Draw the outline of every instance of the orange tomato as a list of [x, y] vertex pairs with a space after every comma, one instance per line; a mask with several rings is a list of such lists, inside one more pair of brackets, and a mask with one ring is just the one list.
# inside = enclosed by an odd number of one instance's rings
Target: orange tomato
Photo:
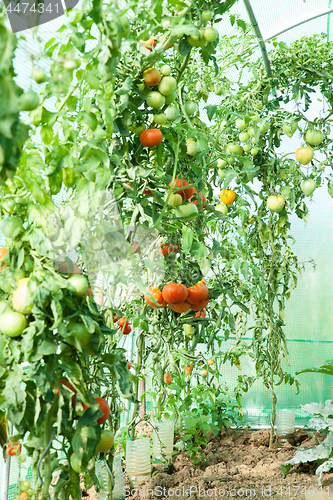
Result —
[[178, 251], [178, 245], [173, 246], [172, 244], [168, 245], [166, 244], [162, 244], [159, 248], [159, 252], [163, 255], [165, 256], [170, 254], [174, 252], [175, 253], [179, 252]]
[[138, 244], [137, 242], [133, 242], [131, 245], [132, 252], [135, 254], [136, 254], [140, 253], [141, 249], [141, 248]]
[[182, 301], [184, 302], [180, 302], [172, 304], [173, 303], [168, 304], [169, 307], [174, 311], [178, 313], [183, 313], [187, 312], [190, 308], [190, 304], [186, 301]]
[[[4, 247], [1, 247], [0, 250], [0, 263], [1, 263], [6, 255], [9, 251], [9, 249]], [[0, 272], [3, 268], [8, 267], [7, 265], [8, 264], [3, 263], [0, 268]]]
[[157, 42], [154, 36], [152, 34], [149, 39], [146, 41], [141, 41], [141, 42], [145, 48], [149, 49], [147, 50], [152, 50], [157, 44]]
[[198, 317], [202, 317], [202, 318], [206, 317], [206, 311], [205, 309], [201, 311], [199, 309], [198, 313], [197, 311], [194, 317], [196, 318]]
[[150, 69], [144, 71], [143, 74], [143, 80], [146, 86], [155, 86], [159, 84], [162, 78], [161, 74], [159, 70], [154, 68], [150, 68]]
[[120, 328], [127, 327], [129, 326], [129, 323], [127, 319], [125, 318], [121, 318], [118, 320], [118, 324]]
[[207, 364], [211, 366], [214, 365], [214, 361], [211, 357], [209, 360], [208, 358]]
[[197, 304], [201, 302], [206, 300], [208, 298], [209, 292], [204, 280], [201, 280], [195, 285], [188, 288], [188, 296], [187, 301], [191, 304]]
[[185, 366], [185, 375], [190, 375], [190, 374], [192, 370], [193, 366], [189, 365], [191, 366]]
[[225, 189], [221, 191], [220, 196], [221, 200], [225, 205], [229, 205], [232, 204], [235, 199], [236, 194], [235, 193], [233, 190]]
[[162, 142], [163, 136], [162, 132], [158, 129], [154, 128], [152, 129], [148, 129], [143, 131], [140, 135], [140, 140], [141, 144], [145, 147], [153, 147], [158, 145]]
[[162, 295], [164, 300], [169, 304], [171, 303], [172, 304], [186, 301], [186, 300], [188, 296], [188, 290], [186, 286], [182, 284], [178, 283], [171, 283], [166, 285], [165, 285], [162, 291]]
[[164, 376], [164, 380], [165, 384], [170, 384], [172, 381], [172, 375], [168, 373], [165, 373]]
[[199, 311], [203, 309], [208, 305], [209, 301], [209, 299], [206, 299], [196, 304], [192, 304], [190, 308], [195, 311]]
[[154, 308], [158, 309], [162, 308], [166, 306], [166, 302], [163, 298], [162, 293], [158, 288], [152, 287], [148, 287], [147, 292], [154, 297], [159, 305], [157, 305], [150, 299], [148, 295], [144, 295], [145, 300], [148, 304]]

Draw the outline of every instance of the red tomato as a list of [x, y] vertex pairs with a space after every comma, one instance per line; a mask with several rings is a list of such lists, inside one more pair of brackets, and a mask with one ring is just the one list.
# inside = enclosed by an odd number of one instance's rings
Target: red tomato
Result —
[[173, 246], [171, 243], [170, 245], [162, 244], [159, 248], [159, 252], [163, 255], [165, 256], [170, 254], [174, 252], [175, 253], [179, 252], [178, 251], [178, 247], [177, 245]]
[[124, 335], [128, 335], [132, 330], [130, 326], [125, 327], [122, 331], [123, 336]]
[[19, 443], [15, 442], [9, 442], [6, 448], [7, 454], [7, 455], [11, 456], [15, 456], [21, 453], [21, 446]]
[[[105, 423], [109, 417], [110, 413], [110, 408], [107, 402], [104, 398], [98, 397], [97, 397], [93, 399], [99, 404], [100, 408], [104, 415], [100, 417], [97, 421], [98, 424], [101, 425]], [[84, 409], [86, 409], [89, 407], [83, 403], [82, 406], [83, 404]]]
[[163, 136], [162, 132], [158, 129], [154, 128], [152, 129], [148, 129], [143, 131], [140, 135], [140, 140], [141, 144], [145, 147], [151, 147], [159, 145], [162, 142]]
[[120, 328], [123, 328], [125, 325], [125, 327], [129, 327], [129, 323], [127, 319], [125, 318], [121, 318], [118, 320], [118, 324]]
[[180, 302], [172, 304], [168, 304], [169, 307], [174, 311], [178, 313], [183, 313], [187, 312], [190, 308], [191, 307], [189, 303], [186, 301], [182, 301], [184, 302]]
[[191, 304], [197, 304], [201, 302], [206, 300], [208, 297], [209, 292], [204, 280], [197, 282], [194, 286], [188, 288], [188, 296], [187, 301]]
[[163, 298], [162, 293], [158, 288], [152, 287], [148, 287], [147, 292], [154, 297], [156, 301], [159, 305], [157, 305], [150, 299], [148, 295], [145, 295], [144, 297], [147, 303], [154, 308], [158, 309], [162, 308], [166, 306], [166, 302]]
[[199, 309], [198, 313], [197, 311], [194, 317], [204, 317], [202, 318], [206, 317], [206, 311], [204, 308], [201, 312]]
[[131, 244], [131, 248], [133, 253], [136, 254], [140, 253], [141, 249], [142, 248], [138, 245], [139, 244], [135, 242]]
[[208, 305], [209, 301], [209, 299], [205, 300], [204, 300], [198, 303], [193, 305], [192, 303], [191, 308], [191, 309], [195, 311], [199, 311], [203, 309]]
[[127, 364], [129, 371], [131, 368], [131, 364], [127, 359]]
[[178, 283], [171, 283], [166, 285], [165, 285], [162, 291], [162, 295], [164, 300], [169, 304], [171, 303], [172, 304], [186, 301], [186, 300], [188, 296], [188, 290], [186, 286], [182, 284]]
[[[176, 178], [173, 185], [174, 188], [185, 188], [183, 189], [176, 190], [177, 194], [180, 194], [183, 200], [189, 200], [193, 195], [195, 191], [195, 187], [185, 187], [190, 185], [189, 184], [186, 180], [184, 180]], [[171, 186], [171, 182], [170, 181], [169, 186]]]
[[[66, 379], [63, 379], [59, 381], [59, 384], [61, 384], [68, 388], [68, 389], [74, 393], [71, 399], [72, 404], [74, 407], [75, 401], [75, 395], [76, 391], [72, 384]], [[57, 397], [59, 397], [59, 387], [57, 387], [56, 392]]]

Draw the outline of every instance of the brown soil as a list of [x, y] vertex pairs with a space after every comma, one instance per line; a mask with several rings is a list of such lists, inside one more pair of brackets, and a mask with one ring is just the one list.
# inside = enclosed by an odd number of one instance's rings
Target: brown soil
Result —
[[[311, 448], [319, 442], [301, 429], [296, 429], [294, 445], [287, 442], [282, 449], [269, 449], [269, 429], [264, 429], [256, 432], [249, 430], [228, 430], [227, 435], [224, 430], [216, 439], [212, 438], [203, 451], [206, 457], [205, 464], [195, 466], [187, 456], [185, 450], [174, 456], [172, 465], [166, 470], [162, 464], [154, 464], [152, 470], [152, 477], [144, 481], [139, 482], [137, 489], [128, 499], [150, 499], [173, 498], [183, 500], [190, 498], [194, 500], [200, 499], [235, 497], [239, 498], [268, 497], [274, 496], [276, 500], [280, 499], [315, 500], [333, 499], [333, 473], [325, 473], [322, 478], [322, 490], [320, 490], [315, 473], [316, 466], [310, 463], [293, 466], [286, 478], [282, 477], [280, 464], [292, 458], [296, 451], [296, 445], [305, 448]], [[96, 499], [96, 493], [92, 491], [88, 493], [92, 500]], [[129, 490], [129, 481], [125, 473], [125, 485]], [[315, 433], [320, 442], [324, 438]], [[144, 434], [148, 429], [144, 428]]]

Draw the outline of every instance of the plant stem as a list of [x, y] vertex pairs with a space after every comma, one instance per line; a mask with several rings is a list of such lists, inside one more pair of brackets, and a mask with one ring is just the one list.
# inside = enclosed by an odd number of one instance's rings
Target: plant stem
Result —
[[[142, 360], [144, 341], [144, 337], [142, 332], [141, 330], [138, 340], [137, 355], [136, 374], [138, 375], [140, 372], [142, 368]], [[135, 420], [139, 412], [139, 408], [140, 402], [136, 402], [134, 405], [132, 423], [133, 423], [130, 436], [133, 441], [135, 438]], [[138, 380], [134, 382], [134, 387], [135, 399], [138, 400], [139, 394], [139, 380]]]

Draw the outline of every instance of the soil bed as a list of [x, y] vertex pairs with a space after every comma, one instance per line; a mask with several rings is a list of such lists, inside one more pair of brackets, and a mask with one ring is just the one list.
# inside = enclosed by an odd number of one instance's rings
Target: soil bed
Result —
[[[285, 442], [283, 449], [269, 449], [269, 430], [265, 429], [254, 432], [250, 430], [229, 430], [227, 435], [223, 430], [216, 439], [212, 438], [203, 451], [206, 457], [205, 463], [201, 465], [195, 465], [187, 456], [185, 450], [174, 456], [172, 465], [167, 470], [160, 464], [154, 464], [152, 470], [152, 477], [140, 483], [132, 495], [128, 493], [130, 488], [128, 479], [125, 473], [125, 484], [129, 500], [141, 498], [146, 499], [176, 498], [182, 500], [190, 498], [206, 500], [210, 498], [265, 498], [270, 497], [301, 500], [333, 498], [333, 473], [327, 473], [322, 476], [322, 488], [319, 487], [314, 464], [301, 464], [293, 466], [288, 475], [283, 479], [280, 468], [280, 464], [292, 458], [296, 451], [296, 447], [309, 448], [316, 446], [323, 438], [315, 433], [316, 438], [310, 436], [300, 428], [295, 431], [295, 446]], [[91, 491], [89, 496], [93, 497], [96, 493]]]

